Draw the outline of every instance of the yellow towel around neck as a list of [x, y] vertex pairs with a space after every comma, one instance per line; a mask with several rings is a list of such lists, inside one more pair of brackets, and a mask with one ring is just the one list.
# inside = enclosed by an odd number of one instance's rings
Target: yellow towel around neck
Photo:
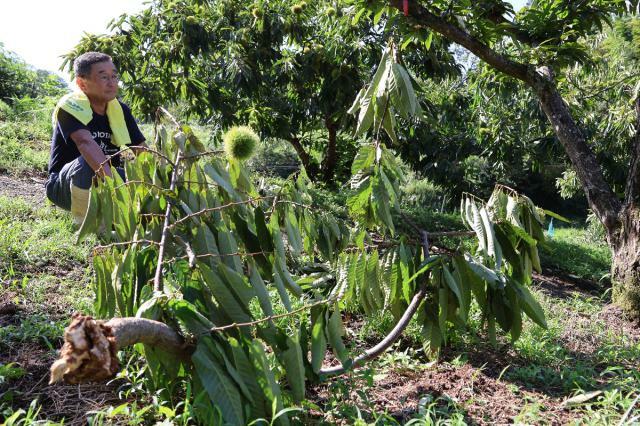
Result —
[[[57, 123], [57, 116], [59, 109], [63, 109], [81, 122], [82, 124], [86, 125], [93, 119], [93, 112], [88, 98], [83, 92], [74, 92], [64, 96], [58, 103], [53, 113], [52, 121], [54, 128]], [[106, 114], [112, 133], [112, 144], [119, 147], [132, 144], [131, 142], [122, 107], [117, 99], [114, 99], [107, 104]]]

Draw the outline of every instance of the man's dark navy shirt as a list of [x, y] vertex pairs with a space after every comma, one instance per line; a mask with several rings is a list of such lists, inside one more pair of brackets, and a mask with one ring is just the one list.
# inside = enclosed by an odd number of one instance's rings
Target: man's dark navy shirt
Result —
[[[118, 152], [121, 148], [111, 143], [112, 133], [107, 116], [93, 112], [93, 118], [86, 126], [66, 111], [60, 109], [57, 116], [57, 124], [53, 130], [48, 171], [52, 173], [58, 173], [64, 165], [76, 159], [81, 155], [70, 135], [77, 130], [86, 129], [92, 134], [93, 138], [106, 156], [111, 156]], [[130, 146], [140, 145], [145, 140], [128, 106], [120, 102], [131, 141]], [[111, 157], [111, 164], [115, 167], [121, 167], [120, 156]]]

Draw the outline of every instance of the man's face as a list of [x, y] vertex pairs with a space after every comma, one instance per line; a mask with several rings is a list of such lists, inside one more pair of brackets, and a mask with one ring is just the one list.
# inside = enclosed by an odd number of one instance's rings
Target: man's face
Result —
[[93, 64], [89, 76], [85, 78], [81, 77], [77, 77], [76, 81], [79, 87], [88, 97], [98, 101], [108, 102], [116, 98], [118, 91], [118, 82], [119, 80], [116, 68], [112, 61], [106, 61]]

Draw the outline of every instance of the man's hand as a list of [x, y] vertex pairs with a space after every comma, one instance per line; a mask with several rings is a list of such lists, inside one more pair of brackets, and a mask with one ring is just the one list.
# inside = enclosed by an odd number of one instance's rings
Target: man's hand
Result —
[[85, 129], [80, 129], [70, 134], [71, 139], [74, 141], [81, 155], [98, 176], [102, 177], [107, 176], [112, 177], [112, 173], [109, 164], [105, 155], [94, 139], [89, 131]]
[[148, 146], [145, 141], [144, 141], [139, 144], [131, 147], [132, 152], [137, 156], [142, 153], [146, 151], [145, 149], [149, 147]]

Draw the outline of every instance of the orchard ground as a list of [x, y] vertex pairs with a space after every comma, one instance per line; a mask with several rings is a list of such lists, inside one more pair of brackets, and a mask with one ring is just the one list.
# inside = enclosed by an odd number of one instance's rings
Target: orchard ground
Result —
[[[418, 326], [414, 326], [393, 349], [361, 369], [335, 380], [309, 386], [307, 401], [295, 417], [300, 424], [431, 424], [435, 422], [450, 424], [538, 423], [555, 424], [615, 424], [632, 419], [640, 413], [640, 404], [636, 400], [640, 386], [640, 325], [625, 319], [619, 309], [611, 304], [606, 272], [611, 258], [603, 242], [597, 244], [584, 228], [556, 229], [556, 236], [542, 252], [544, 274], [535, 276], [534, 291], [543, 304], [549, 325], [546, 331], [528, 321], [522, 336], [515, 344], [502, 338], [496, 348], [488, 344], [477, 315], [468, 331], [449, 341], [437, 362], [424, 355]], [[111, 383], [82, 385], [48, 385], [48, 369], [62, 343], [62, 333], [74, 311], [92, 314], [92, 298], [90, 257], [92, 240], [77, 246], [69, 216], [45, 201], [41, 172], [0, 173], [0, 414], [8, 424], [31, 424], [37, 421], [68, 424], [151, 423], [165, 420], [183, 424], [189, 423], [180, 400], [164, 407], [144, 386], [144, 366], [134, 351], [122, 353], [123, 372]], [[366, 321], [357, 315], [346, 319], [349, 338], [363, 349], [377, 342], [393, 325], [390, 314]], [[452, 215], [435, 215], [431, 221], [442, 227], [456, 221]]]

